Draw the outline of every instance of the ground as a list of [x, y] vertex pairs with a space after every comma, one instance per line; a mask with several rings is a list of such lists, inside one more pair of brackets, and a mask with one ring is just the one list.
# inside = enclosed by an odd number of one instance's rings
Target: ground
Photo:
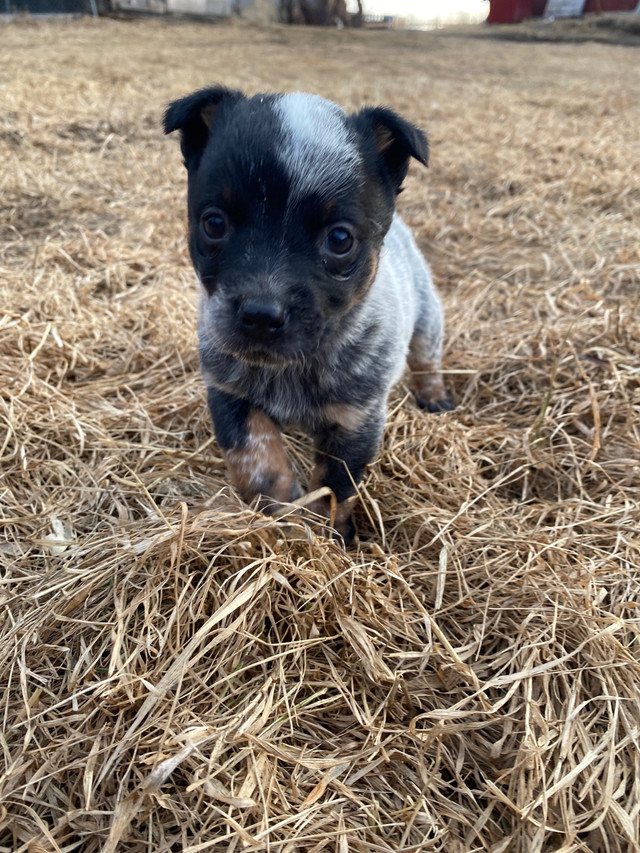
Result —
[[[316, 851], [584, 852], [640, 850], [640, 634], [639, 614], [640, 518], [640, 177], [640, 64], [637, 46], [516, 41], [472, 34], [323, 31], [146, 20], [24, 21], [0, 24], [0, 465], [1, 703], [0, 852]], [[394, 392], [382, 449], [363, 482], [356, 511], [360, 540], [348, 551], [294, 523], [253, 513], [229, 488], [209, 423], [195, 349], [195, 286], [185, 246], [185, 180], [176, 139], [161, 136], [161, 115], [168, 100], [214, 81], [254, 91], [303, 89], [329, 96], [348, 109], [385, 102], [425, 128], [431, 141], [431, 167], [412, 167], [399, 205], [433, 267], [447, 315], [444, 369], [458, 408], [439, 417], [417, 411], [404, 384]], [[295, 434], [287, 442], [302, 476], [309, 475], [309, 447]]]

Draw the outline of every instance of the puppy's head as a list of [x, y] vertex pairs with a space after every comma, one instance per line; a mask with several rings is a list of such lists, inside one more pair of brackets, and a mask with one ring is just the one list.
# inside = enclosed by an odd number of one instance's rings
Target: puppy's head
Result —
[[165, 113], [165, 133], [180, 130], [182, 152], [188, 175], [189, 244], [191, 256], [206, 295], [202, 325], [207, 344], [250, 361], [287, 362], [305, 358], [338, 333], [345, 317], [360, 303], [375, 277], [379, 252], [393, 215], [395, 201], [412, 156], [426, 165], [429, 154], [424, 133], [387, 108], [368, 108], [349, 116], [332, 102], [307, 94], [245, 96], [239, 92], [214, 86], [172, 103]]

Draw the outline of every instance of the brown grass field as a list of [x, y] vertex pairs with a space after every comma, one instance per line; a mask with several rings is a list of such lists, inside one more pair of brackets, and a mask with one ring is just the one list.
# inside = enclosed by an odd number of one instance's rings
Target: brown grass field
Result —
[[[437, 851], [634, 853], [640, 845], [640, 48], [613, 44], [520, 42], [447, 33], [336, 32], [156, 21], [72, 20], [0, 23], [0, 697], [0, 852], [154, 853], [215, 851], [279, 853]], [[403, 385], [393, 394], [383, 446], [359, 491], [357, 545], [346, 551], [291, 519], [272, 520], [245, 507], [228, 486], [208, 418], [195, 347], [195, 286], [185, 242], [185, 180], [176, 139], [163, 137], [159, 123], [167, 100], [214, 81], [254, 91], [307, 89], [332, 98], [350, 110], [366, 103], [389, 103], [428, 131], [433, 152], [430, 170], [413, 167], [399, 205], [433, 267], [447, 313], [445, 368], [458, 408], [440, 417], [420, 413]], [[304, 477], [310, 469], [308, 442], [294, 433], [287, 445]]]

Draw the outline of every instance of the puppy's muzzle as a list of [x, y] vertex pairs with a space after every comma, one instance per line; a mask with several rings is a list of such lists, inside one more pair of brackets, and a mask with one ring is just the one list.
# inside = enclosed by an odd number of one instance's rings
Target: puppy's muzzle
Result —
[[252, 300], [246, 300], [241, 304], [238, 314], [238, 325], [243, 334], [252, 340], [265, 343], [274, 340], [282, 335], [287, 325], [287, 314], [282, 305], [276, 302]]

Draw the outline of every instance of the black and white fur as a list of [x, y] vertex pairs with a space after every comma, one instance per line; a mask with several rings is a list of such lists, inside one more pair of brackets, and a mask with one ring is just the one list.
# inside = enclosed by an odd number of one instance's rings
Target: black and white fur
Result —
[[[443, 327], [442, 309], [428, 269], [409, 230], [393, 209], [411, 157], [426, 165], [429, 151], [424, 133], [387, 108], [366, 108], [350, 116], [333, 103], [311, 94], [268, 94], [249, 97], [221, 86], [201, 90], [171, 104], [165, 113], [165, 133], [180, 130], [182, 151], [188, 174], [189, 249], [201, 286], [199, 321], [200, 355], [216, 437], [226, 459], [232, 482], [249, 503], [261, 495], [262, 506], [296, 499], [302, 493], [281, 445], [279, 427], [298, 425], [316, 441], [316, 466], [308, 488], [330, 487], [338, 503], [332, 522], [347, 541], [352, 537], [351, 500], [366, 465], [375, 457], [383, 428], [389, 391], [402, 375], [408, 360], [418, 405], [433, 412], [452, 408], [440, 374]], [[315, 502], [313, 510], [330, 515], [330, 500]]]

